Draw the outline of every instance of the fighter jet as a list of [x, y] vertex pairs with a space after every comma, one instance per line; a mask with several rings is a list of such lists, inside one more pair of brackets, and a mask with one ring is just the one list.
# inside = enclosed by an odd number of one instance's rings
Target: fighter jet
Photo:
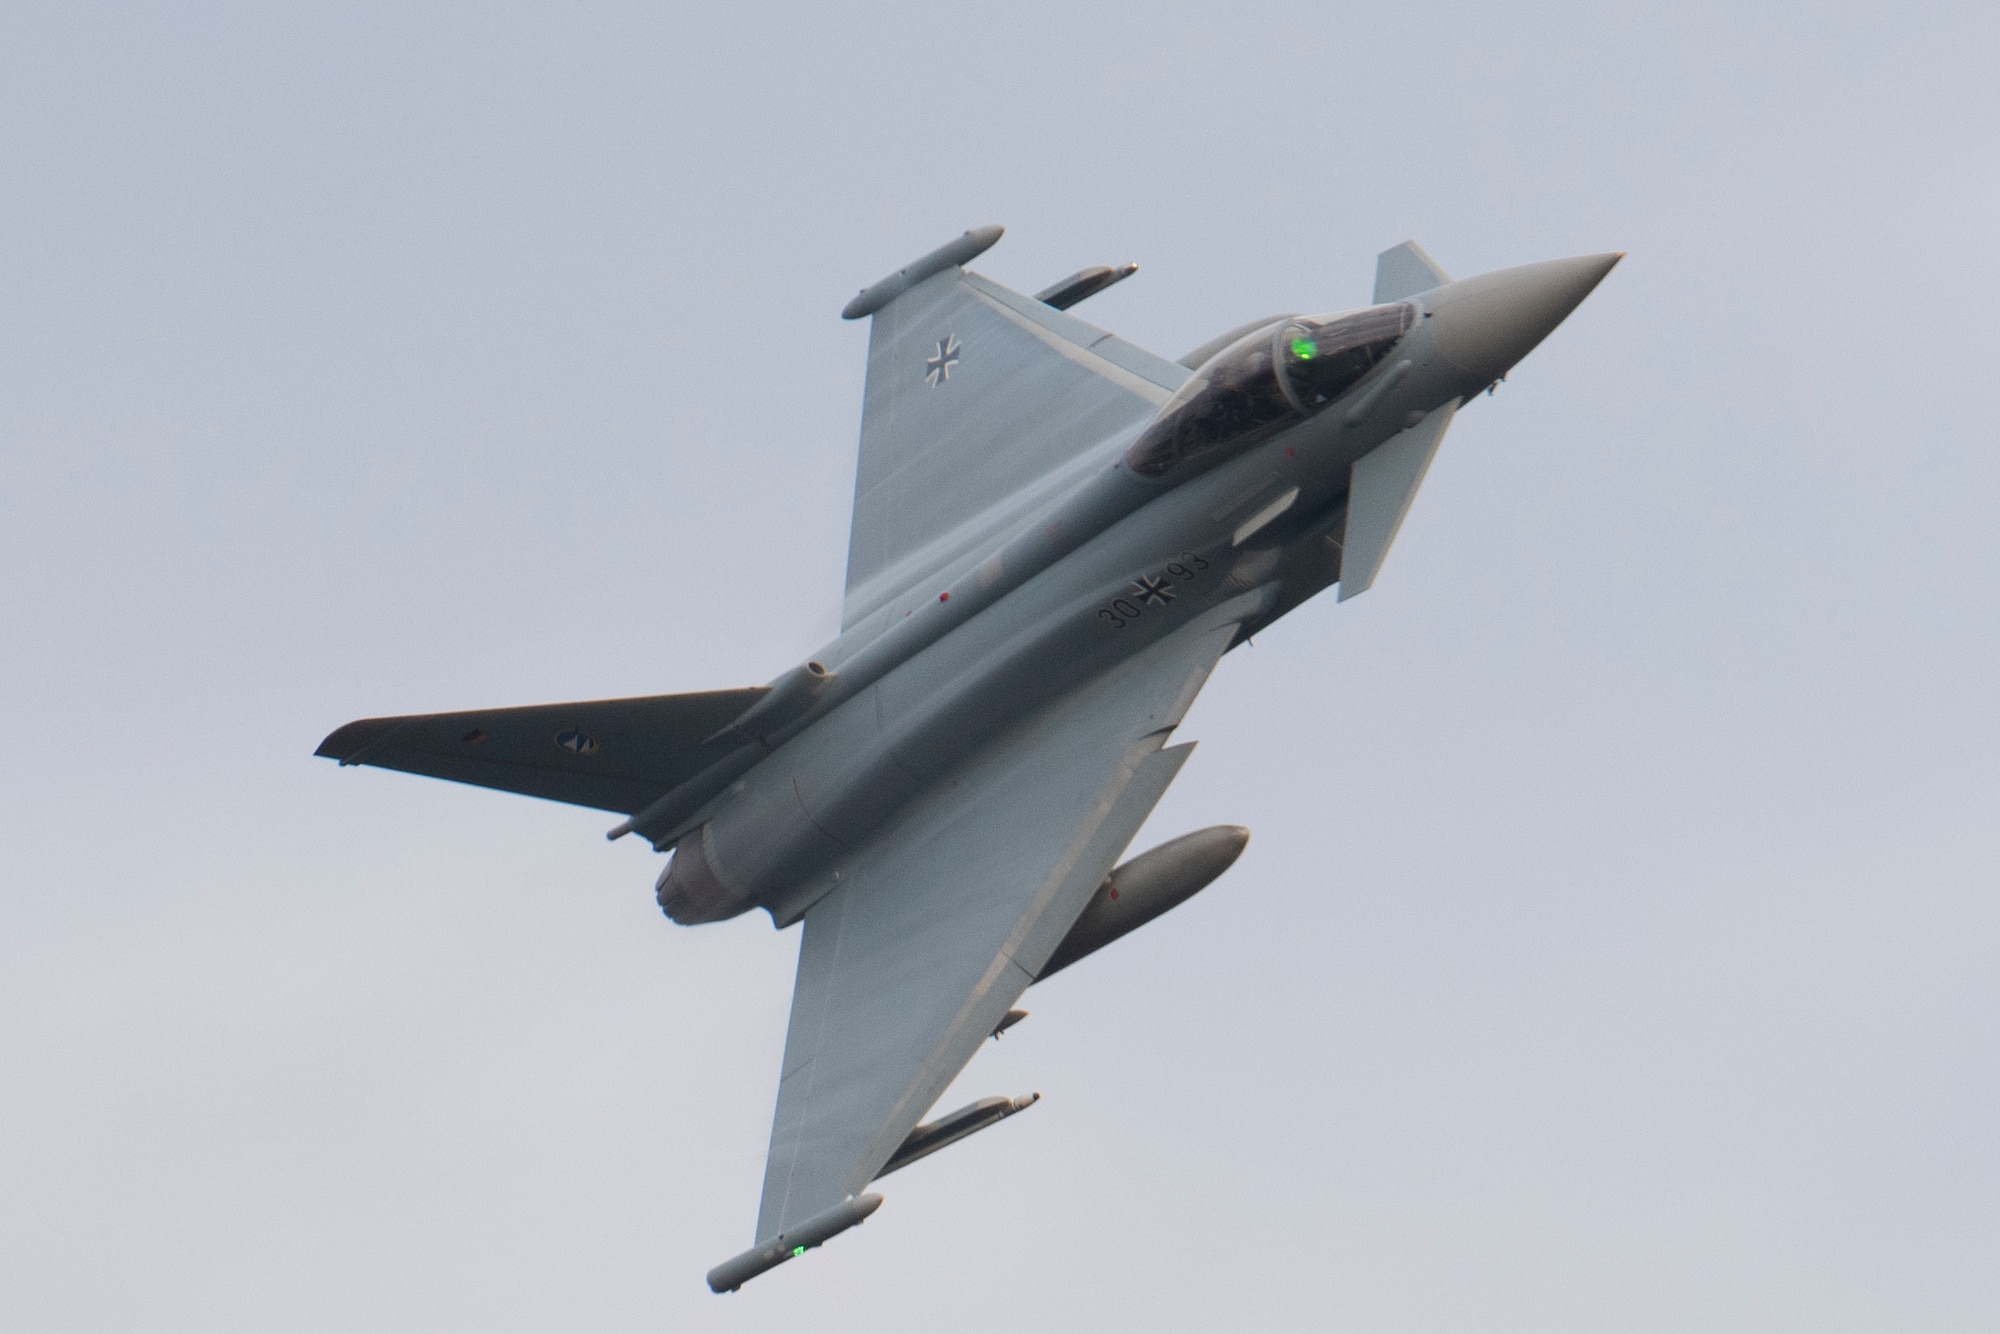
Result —
[[1170, 361], [1066, 313], [1137, 266], [1089, 268], [1031, 297], [963, 267], [1002, 236], [994, 225], [970, 231], [858, 293], [841, 314], [871, 323], [841, 630], [832, 642], [764, 687], [356, 721], [327, 736], [317, 755], [618, 812], [611, 839], [635, 834], [671, 856], [654, 888], [668, 918], [692, 926], [764, 909], [778, 929], [804, 924], [754, 1245], [706, 1275], [722, 1293], [858, 1224], [882, 1202], [872, 1182], [1031, 1105], [1034, 1097], [990, 1097], [924, 1124], [923, 1118], [988, 1037], [1017, 1022], [1026, 989], [1188, 899], [1234, 862], [1248, 831], [1229, 825], [1193, 832], [1121, 865], [1119, 859], [1194, 747], [1168, 741], [1226, 652], [1332, 585], [1342, 601], [1370, 588], [1453, 417], [1561, 324], [1623, 255], [1609, 253], [1546, 261], [1454, 281], [1414, 242], [1381, 253], [1368, 307], [1254, 320]]

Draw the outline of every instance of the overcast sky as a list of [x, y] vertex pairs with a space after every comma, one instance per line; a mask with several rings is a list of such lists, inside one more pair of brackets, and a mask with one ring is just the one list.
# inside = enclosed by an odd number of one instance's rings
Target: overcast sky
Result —
[[[0, 1103], [0, 1327], [25, 1331], [1057, 1330], [1604, 1331], [1991, 1331], [2000, 1321], [2000, 458], [1993, 423], [2000, 266], [2000, 22], [1991, 6], [1681, 3], [1654, 5], [7, 5], [0, 13]], [[1631, 257], [1505, 385], [1461, 414], [1374, 591], [1342, 607], [1321, 598], [1225, 660], [1180, 734], [1202, 744], [1135, 846], [1225, 820], [1255, 831], [1239, 866], [1191, 904], [1027, 997], [1033, 1017], [979, 1057], [944, 1102], [1040, 1090], [1041, 1106], [892, 1179], [867, 1226], [723, 1299], [701, 1274], [751, 1241], [798, 936], [758, 916], [687, 930], [660, 917], [648, 848], [601, 838], [615, 817], [310, 758], [321, 736], [352, 717], [760, 684], [835, 630], [867, 334], [836, 315], [853, 291], [972, 225], [1010, 227], [978, 269], [1031, 292], [1085, 264], [1140, 260], [1142, 273], [1077, 313], [1171, 357], [1252, 316], [1365, 301], [1376, 251], [1415, 236], [1454, 274], [1609, 248]]]

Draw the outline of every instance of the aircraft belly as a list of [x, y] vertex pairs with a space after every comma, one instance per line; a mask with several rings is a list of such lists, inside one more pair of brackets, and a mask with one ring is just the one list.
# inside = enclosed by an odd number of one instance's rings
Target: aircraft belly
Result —
[[[988, 743], [998, 733], [1079, 682], [1115, 666], [1235, 591], [1219, 552], [1215, 560], [1200, 556], [1183, 593], [1118, 631], [1098, 612], [1131, 582], [1064, 577], [1020, 607], [996, 607], [837, 707], [758, 766], [721, 799], [701, 833], [703, 854], [718, 873], [766, 906], [807, 902], [835, 886], [831, 867], [921, 793], [925, 785]], [[1054, 616], [1045, 598], [1063, 604]]]
[[[837, 884], [833, 868], [935, 781], [1013, 723], [1075, 686], [1112, 668], [1225, 601], [1269, 585], [1273, 604], [1283, 563], [1276, 541], [1323, 508], [1335, 486], [1328, 478], [1282, 457], [1282, 441], [1182, 485], [1051, 565], [904, 661], [789, 739], [720, 798], [709, 818], [702, 850], [719, 873], [785, 921]], [[1300, 492], [1291, 512], [1240, 548], [1231, 543], [1246, 518], [1291, 489]]]
[[885, 813], [910, 795], [914, 784], [896, 774], [882, 743], [876, 712], [876, 687], [870, 687], [840, 705], [740, 779], [719, 799], [703, 829], [705, 852], [717, 869], [751, 895], [744, 908], [772, 901], [828, 865], [851, 846], [858, 833], [827, 818], [827, 807], [842, 792], [869, 793]]

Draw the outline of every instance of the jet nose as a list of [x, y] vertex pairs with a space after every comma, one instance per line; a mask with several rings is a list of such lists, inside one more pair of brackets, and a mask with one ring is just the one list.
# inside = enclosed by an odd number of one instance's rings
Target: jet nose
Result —
[[1546, 261], [1488, 273], [1446, 285], [1429, 296], [1425, 303], [1436, 347], [1446, 360], [1484, 381], [1496, 380], [1528, 353], [1572, 312], [1624, 255], [1618, 252]]

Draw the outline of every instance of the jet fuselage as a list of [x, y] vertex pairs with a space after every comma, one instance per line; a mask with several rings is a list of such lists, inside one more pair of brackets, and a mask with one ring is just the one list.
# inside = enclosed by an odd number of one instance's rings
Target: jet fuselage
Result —
[[[763, 906], [783, 925], [840, 882], [843, 856], [1003, 729], [1056, 696], [1227, 602], [1248, 634], [1334, 579], [1351, 466], [1391, 437], [1491, 386], [1585, 296], [1617, 257], [1593, 256], [1526, 266], [1445, 285], [1409, 300], [1405, 329], [1367, 372], [1325, 403], [1293, 404], [1291, 414], [1245, 432], [1258, 438], [1154, 477], [1135, 470], [1131, 451], [1143, 448], [1153, 424], [1105, 440], [1069, 486], [1018, 517], [1001, 539], [859, 620], [774, 690], [773, 704], [795, 697], [794, 714], [746, 722], [754, 743], [624, 826], [677, 850], [658, 888], [662, 905], [679, 922], [713, 921]], [[1231, 346], [1254, 363], [1266, 337], [1282, 359], [1281, 338], [1301, 327], [1277, 321]], [[1164, 421], [1230, 355], [1224, 348], [1155, 417]]]

